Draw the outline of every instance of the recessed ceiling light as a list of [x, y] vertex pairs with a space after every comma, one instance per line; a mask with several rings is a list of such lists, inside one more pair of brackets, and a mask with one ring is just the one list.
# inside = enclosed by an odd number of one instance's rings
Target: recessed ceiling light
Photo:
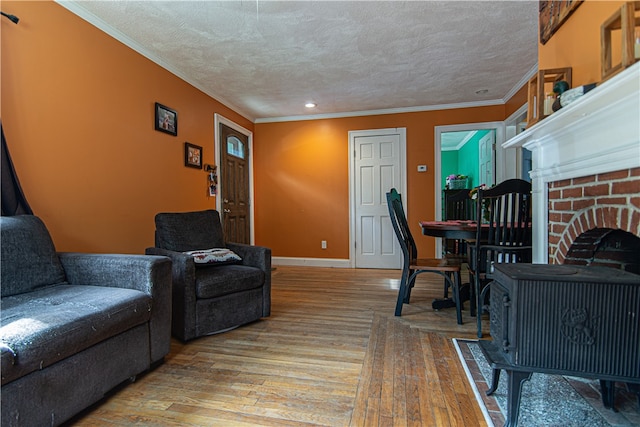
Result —
[[483, 95], [488, 93], [488, 89], [481, 89], [474, 92], [478, 95]]
[[314, 108], [318, 105], [317, 104], [312, 102], [309, 102], [305, 104], [305, 107], [310, 108]]

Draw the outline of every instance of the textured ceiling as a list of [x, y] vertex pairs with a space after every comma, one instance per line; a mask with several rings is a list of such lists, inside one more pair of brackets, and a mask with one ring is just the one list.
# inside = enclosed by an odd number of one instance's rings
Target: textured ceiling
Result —
[[[331, 115], [378, 110], [415, 110], [469, 103], [486, 105], [504, 102], [537, 65], [537, 23], [538, 1], [299, 1], [70, 1], [61, 4], [253, 121], [311, 115]], [[303, 106], [309, 100], [319, 105], [312, 111]]]

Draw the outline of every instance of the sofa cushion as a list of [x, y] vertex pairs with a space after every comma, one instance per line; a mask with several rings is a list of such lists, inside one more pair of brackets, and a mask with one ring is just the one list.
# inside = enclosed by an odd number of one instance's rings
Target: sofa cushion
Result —
[[214, 210], [204, 210], [204, 211], [173, 213], [159, 213], [155, 216], [156, 232], [156, 242], [155, 246], [164, 249], [180, 252], [213, 248], [220, 248], [225, 246], [219, 213]]
[[196, 297], [199, 299], [204, 299], [217, 297], [228, 294], [261, 287], [264, 283], [264, 272], [258, 268], [241, 265], [224, 265], [216, 267], [197, 269], [195, 273], [196, 279]]
[[76, 285], [59, 285], [36, 290], [29, 293], [2, 298], [0, 333], [0, 340], [8, 349], [3, 352], [1, 361], [2, 385], [38, 369], [42, 369], [91, 346], [149, 320], [152, 301], [149, 295], [139, 291], [123, 288]]
[[213, 249], [190, 251], [183, 252], [193, 257], [196, 266], [208, 266], [212, 265], [235, 264], [242, 261], [241, 257], [231, 250], [226, 248], [211, 248]]
[[3, 297], [28, 292], [36, 288], [49, 285], [62, 283], [66, 280], [64, 270], [59, 260], [52, 240], [44, 224], [38, 217], [31, 215], [19, 215], [8, 217], [4, 216], [0, 217], [1, 267], [1, 293]]

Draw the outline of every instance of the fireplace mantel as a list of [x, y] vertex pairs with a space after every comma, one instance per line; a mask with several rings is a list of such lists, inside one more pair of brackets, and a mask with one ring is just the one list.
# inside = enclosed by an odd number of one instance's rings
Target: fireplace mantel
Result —
[[548, 236], [547, 232], [548, 216], [548, 183], [555, 181], [632, 168], [640, 167], [640, 62], [599, 85], [579, 99], [505, 142], [503, 148], [523, 147], [532, 151], [532, 169], [531, 173], [533, 200], [533, 263], [548, 263]]

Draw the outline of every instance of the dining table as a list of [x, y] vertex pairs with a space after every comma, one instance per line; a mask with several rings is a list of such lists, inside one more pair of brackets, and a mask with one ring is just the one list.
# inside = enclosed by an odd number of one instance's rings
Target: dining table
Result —
[[[472, 220], [444, 220], [440, 221], [419, 221], [423, 235], [448, 239], [459, 239], [466, 240], [468, 243], [476, 240], [477, 230], [477, 222]], [[476, 316], [475, 288], [469, 284], [463, 284], [461, 287], [461, 294], [464, 294], [463, 301], [470, 300], [471, 308], [470, 312], [471, 316]], [[448, 303], [448, 297], [447, 299], [434, 301], [434, 308], [439, 304], [442, 308], [452, 306], [452, 303]], [[481, 237], [484, 241], [489, 233], [489, 224], [482, 224], [481, 229]]]
[[422, 234], [424, 235], [449, 239], [475, 240], [477, 231], [477, 222], [472, 220], [446, 220], [444, 221], [420, 221], [420, 225], [422, 229]]

